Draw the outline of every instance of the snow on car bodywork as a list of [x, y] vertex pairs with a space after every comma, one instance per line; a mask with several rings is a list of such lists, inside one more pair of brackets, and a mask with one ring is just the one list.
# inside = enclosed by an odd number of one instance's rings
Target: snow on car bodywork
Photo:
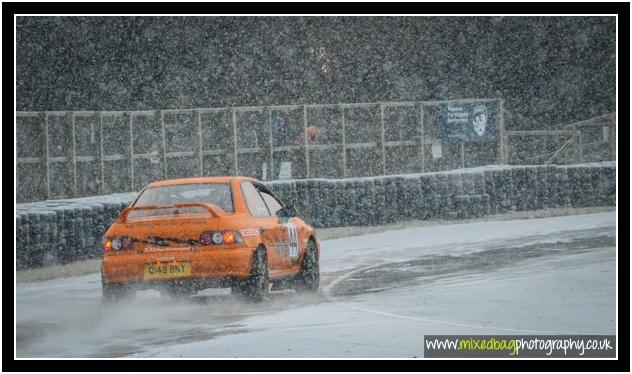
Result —
[[201, 177], [153, 182], [146, 186], [132, 204], [122, 212], [103, 238], [102, 282], [104, 300], [114, 300], [133, 293], [138, 288], [155, 288], [173, 295], [187, 294], [207, 287], [231, 287], [232, 291], [258, 301], [264, 299], [270, 281], [276, 287], [291, 287], [301, 291], [317, 291], [319, 280], [319, 248], [315, 235], [315, 230], [299, 217], [295, 209], [285, 204], [265, 186], [254, 179], [245, 177]]

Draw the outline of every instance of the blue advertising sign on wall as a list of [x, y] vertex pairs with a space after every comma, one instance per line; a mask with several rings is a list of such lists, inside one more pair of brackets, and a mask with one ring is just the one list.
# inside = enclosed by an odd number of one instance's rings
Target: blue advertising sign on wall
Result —
[[487, 103], [442, 104], [440, 110], [440, 138], [445, 141], [463, 141], [494, 140], [496, 137], [496, 118], [497, 106], [495, 102], [489, 102]]

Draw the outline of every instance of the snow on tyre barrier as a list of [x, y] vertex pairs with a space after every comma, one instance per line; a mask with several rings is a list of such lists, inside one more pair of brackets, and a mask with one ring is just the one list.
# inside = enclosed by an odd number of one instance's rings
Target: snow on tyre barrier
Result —
[[[560, 166], [547, 165], [533, 166], [490, 166], [442, 172], [339, 179], [285, 180], [265, 182], [285, 203], [296, 206], [302, 215], [316, 227], [361, 226], [379, 225], [414, 219], [458, 219], [471, 218], [512, 211], [575, 207], [612, 206], [616, 204], [615, 162], [596, 163]], [[101, 257], [101, 237], [120, 212], [131, 203], [137, 193], [124, 193], [112, 195], [18, 204], [16, 208], [16, 268], [23, 269]]]
[[376, 224], [378, 222], [385, 222], [385, 197], [385, 192], [384, 178], [374, 179], [372, 182], [372, 191], [374, 205], [373, 208], [373, 220], [372, 224]]
[[103, 234], [116, 218], [119, 212], [127, 206], [137, 193], [123, 193], [114, 195], [87, 197], [83, 198], [45, 201], [21, 204], [16, 205], [16, 266], [18, 270], [52, 264], [67, 263], [83, 259], [96, 258], [101, 256], [101, 239]]
[[421, 194], [419, 200], [423, 203], [418, 207], [422, 210], [417, 212], [417, 217], [420, 219], [434, 219], [440, 217], [440, 196], [433, 192], [438, 190], [437, 183], [437, 177], [435, 173], [421, 174], [419, 178], [420, 186], [420, 192]]

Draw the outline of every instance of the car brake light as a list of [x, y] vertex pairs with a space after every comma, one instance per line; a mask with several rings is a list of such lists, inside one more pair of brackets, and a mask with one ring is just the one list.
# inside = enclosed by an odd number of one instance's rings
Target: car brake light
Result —
[[122, 249], [125, 250], [130, 250], [132, 246], [132, 239], [128, 237], [123, 237], [122, 240]]
[[207, 245], [211, 244], [213, 236], [212, 233], [208, 232], [204, 232], [206, 233], [202, 233], [200, 237], [200, 242], [205, 245]]

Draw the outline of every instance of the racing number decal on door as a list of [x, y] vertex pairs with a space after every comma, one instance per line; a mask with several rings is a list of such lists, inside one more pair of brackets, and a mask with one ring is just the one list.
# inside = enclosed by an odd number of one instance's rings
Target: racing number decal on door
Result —
[[288, 253], [289, 257], [293, 259], [298, 258], [299, 254], [298, 245], [298, 233], [296, 227], [293, 223], [289, 222], [284, 225], [287, 229], [289, 237], [289, 249]]

